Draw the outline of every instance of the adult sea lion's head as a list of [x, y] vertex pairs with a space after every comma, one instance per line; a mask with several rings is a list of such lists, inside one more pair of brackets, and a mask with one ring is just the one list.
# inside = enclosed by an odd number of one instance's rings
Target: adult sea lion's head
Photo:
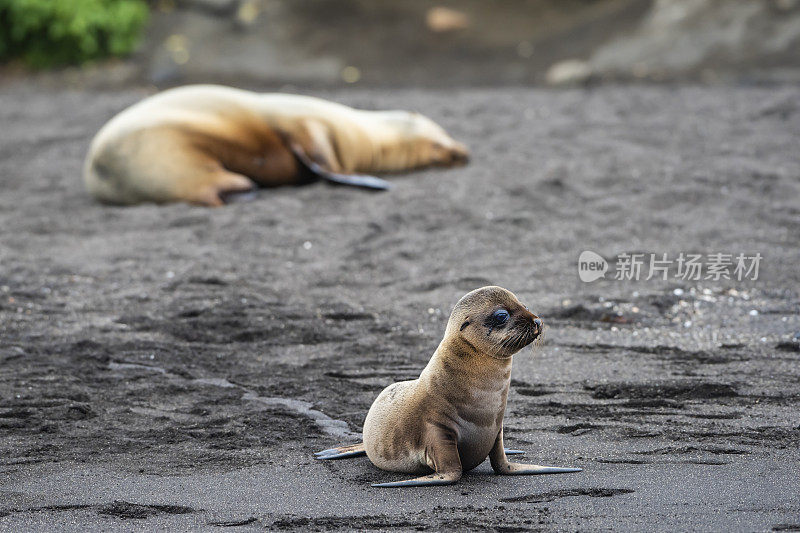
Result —
[[380, 149], [381, 166], [387, 171], [430, 166], [440, 166], [447, 167], [465, 164], [469, 158], [469, 151], [466, 145], [455, 140], [439, 125], [424, 115], [415, 112], [401, 111], [380, 112], [380, 121], [385, 130]]

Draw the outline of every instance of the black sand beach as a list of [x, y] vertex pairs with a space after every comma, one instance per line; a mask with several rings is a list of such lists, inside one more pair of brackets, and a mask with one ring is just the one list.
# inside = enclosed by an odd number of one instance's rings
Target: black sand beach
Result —
[[[312, 93], [362, 108], [411, 108], [432, 117], [473, 150], [472, 162], [465, 168], [391, 176], [395, 189], [379, 194], [318, 184], [262, 191], [254, 201], [213, 209], [179, 205], [120, 208], [98, 205], [85, 194], [80, 178], [82, 159], [94, 133], [113, 114], [148, 94], [146, 90], [62, 92], [15, 81], [0, 90], [0, 531], [242, 529], [297, 530], [613, 530], [800, 531], [800, 295], [800, 145], [800, 88], [788, 86], [741, 87], [611, 86], [592, 89], [330, 90]], [[365, 458], [334, 462], [314, 461], [312, 452], [343, 442], [356, 442], [369, 405], [385, 385], [417, 376], [441, 338], [451, 306], [468, 290], [494, 283], [514, 291], [548, 325], [544, 346], [515, 355], [505, 432], [507, 446], [526, 450], [528, 462], [585, 468], [583, 473], [560, 476], [496, 477], [486, 463], [452, 486], [379, 491], [368, 484], [403, 477], [373, 468]], [[758, 280], [579, 281], [576, 259], [586, 249], [611, 257], [622, 252], [762, 254]]]

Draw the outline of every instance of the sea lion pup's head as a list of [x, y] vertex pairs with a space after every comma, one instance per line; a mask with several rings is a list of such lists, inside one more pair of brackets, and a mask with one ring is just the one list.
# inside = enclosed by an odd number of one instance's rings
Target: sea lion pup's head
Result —
[[416, 112], [400, 111], [379, 112], [380, 121], [384, 127], [385, 133], [380, 143], [381, 169], [390, 171], [429, 166], [452, 166], [464, 164], [469, 160], [469, 152], [467, 146], [451, 138], [443, 128], [427, 117]]
[[464, 341], [480, 353], [499, 359], [508, 358], [538, 338], [543, 331], [543, 324], [539, 317], [532, 313], [508, 290], [495, 286], [488, 286], [473, 291], [461, 298], [452, 311], [447, 328], [447, 337], [454, 336]]

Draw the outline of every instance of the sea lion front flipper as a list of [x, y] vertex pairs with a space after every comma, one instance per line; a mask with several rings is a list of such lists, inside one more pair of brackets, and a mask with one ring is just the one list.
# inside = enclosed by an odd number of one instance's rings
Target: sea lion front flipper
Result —
[[385, 488], [408, 487], [426, 486], [447, 485], [456, 483], [461, 478], [461, 472], [437, 473], [411, 479], [396, 482], [376, 483], [372, 484], [371, 487]]
[[357, 444], [330, 448], [319, 452], [315, 452], [315, 458], [322, 460], [341, 459], [366, 455], [366, 453], [363, 442]]
[[312, 169], [320, 178], [333, 184], [340, 185], [354, 186], [374, 190], [388, 190], [393, 186], [385, 180], [370, 175], [354, 174], [351, 175], [332, 173], [320, 170], [316, 170]]
[[[292, 152], [300, 163], [306, 167], [312, 174], [332, 184], [354, 186], [375, 190], [387, 190], [391, 188], [391, 184], [387, 181], [374, 176], [359, 174], [344, 174], [332, 171], [328, 167], [338, 167], [338, 165], [328, 161], [326, 157], [318, 154], [317, 158], [323, 160], [320, 162], [315, 161], [301, 144], [295, 141], [290, 141], [289, 146]], [[329, 150], [323, 150], [315, 153], [320, 154]]]
[[503, 433], [502, 428], [497, 437], [494, 445], [489, 455], [492, 468], [498, 475], [525, 475], [548, 474], [557, 474], [581, 472], [582, 468], [567, 468], [508, 462], [507, 453], [503, 446]]
[[234, 202], [255, 199], [256, 184], [246, 176], [223, 169], [214, 169], [208, 175], [203, 177], [201, 185], [182, 193], [178, 197], [186, 199], [193, 203], [206, 206], [215, 207]]

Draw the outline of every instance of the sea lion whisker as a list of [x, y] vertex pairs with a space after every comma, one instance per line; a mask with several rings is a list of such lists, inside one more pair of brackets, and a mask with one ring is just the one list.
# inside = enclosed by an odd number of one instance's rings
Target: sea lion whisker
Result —
[[501, 339], [503, 340], [494, 341], [492, 345], [488, 347], [492, 350], [487, 352], [487, 354], [494, 358], [498, 358], [499, 353], [508, 347], [505, 346], [505, 341], [508, 339]]
[[517, 334], [507, 340], [504, 344], [506, 348], [511, 348], [517, 350], [525, 346], [525, 341], [530, 333], [529, 326], [523, 323], [523, 326], [519, 328]]
[[512, 349], [517, 348], [520, 342], [524, 339], [525, 335], [525, 331], [521, 330], [516, 333], [514, 337], [510, 339], [506, 347]]

